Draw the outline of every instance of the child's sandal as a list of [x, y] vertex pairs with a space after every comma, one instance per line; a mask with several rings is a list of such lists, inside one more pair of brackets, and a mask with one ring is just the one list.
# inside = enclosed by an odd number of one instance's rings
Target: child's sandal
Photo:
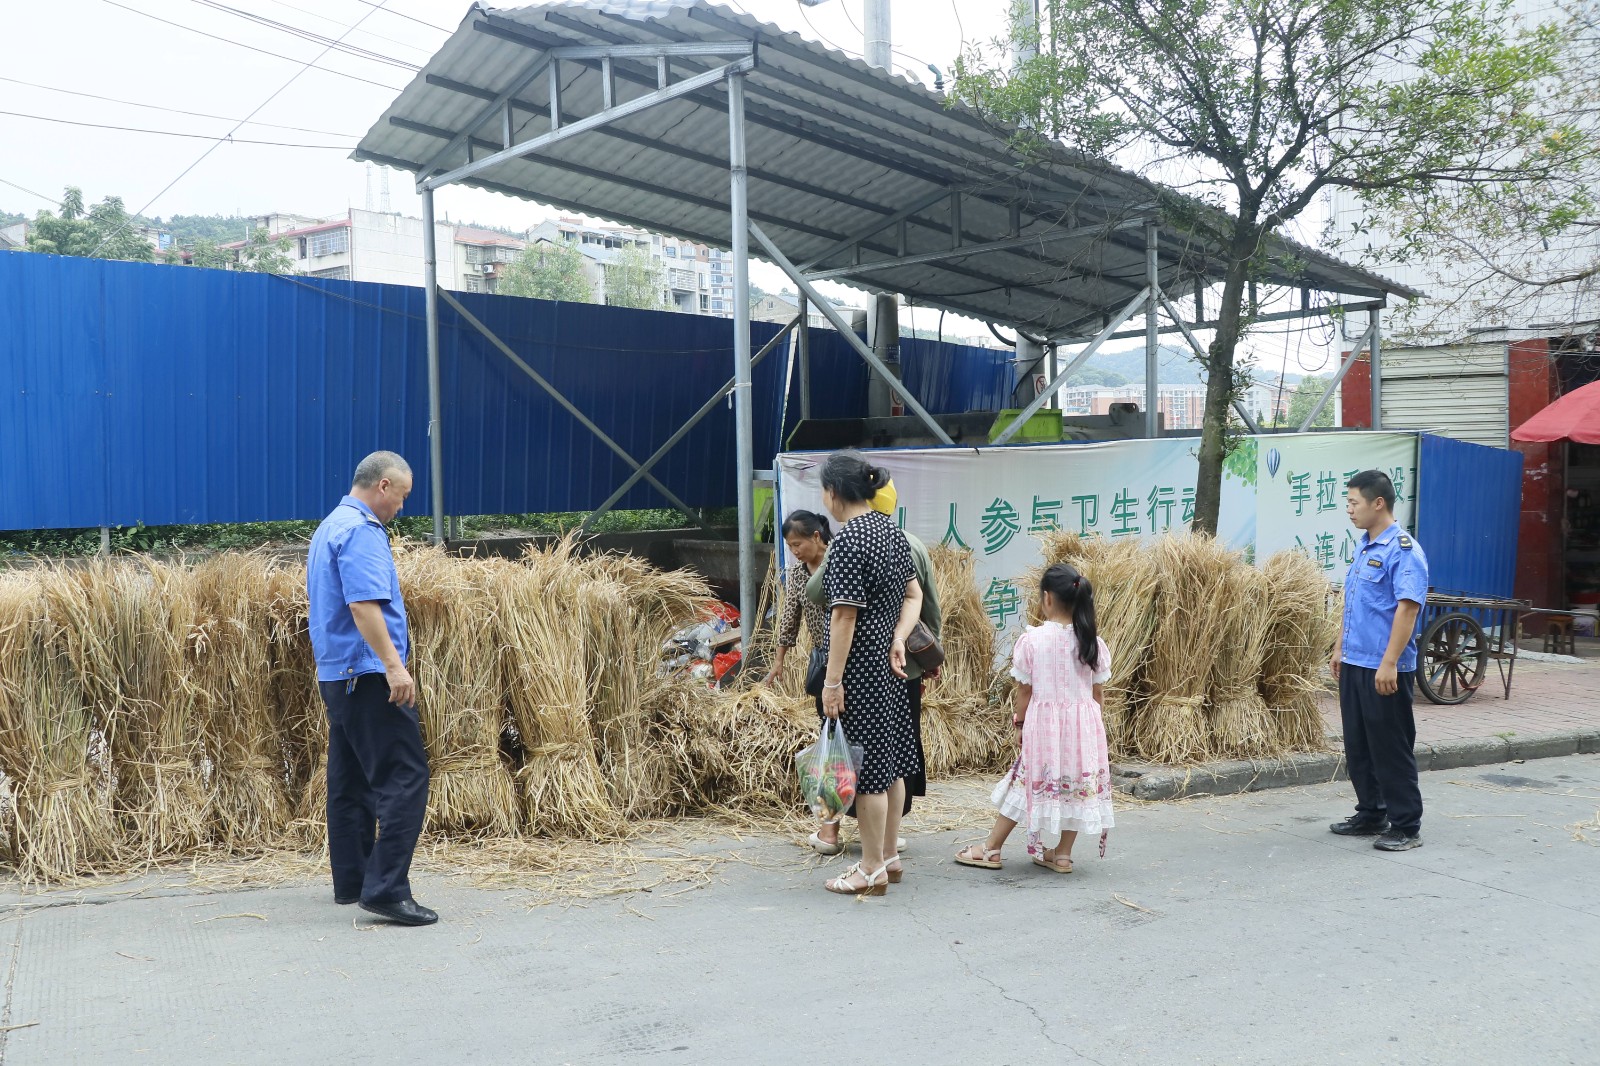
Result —
[[[956, 854], [954, 861], [958, 864], [976, 868], [991, 869], [999, 869], [1003, 867], [1000, 858], [1001, 853], [1000, 849], [988, 849], [978, 844], [968, 846]], [[978, 857], [973, 858], [975, 852]]]

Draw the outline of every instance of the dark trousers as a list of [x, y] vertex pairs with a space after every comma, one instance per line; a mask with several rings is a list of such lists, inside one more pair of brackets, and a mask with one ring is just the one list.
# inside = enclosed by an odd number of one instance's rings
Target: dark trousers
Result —
[[1375, 684], [1376, 670], [1344, 664], [1340, 668], [1340, 694], [1346, 763], [1356, 794], [1358, 816], [1378, 820], [1387, 817], [1392, 827], [1412, 835], [1419, 831], [1423, 808], [1414, 753], [1416, 731], [1413, 710], [1414, 671], [1398, 673], [1396, 693], [1386, 696], [1378, 693]]
[[408, 872], [426, 812], [429, 771], [416, 707], [402, 708], [388, 702], [390, 691], [384, 674], [361, 674], [353, 690], [340, 681], [318, 683], [329, 718], [327, 823], [335, 895], [383, 905], [411, 898]]

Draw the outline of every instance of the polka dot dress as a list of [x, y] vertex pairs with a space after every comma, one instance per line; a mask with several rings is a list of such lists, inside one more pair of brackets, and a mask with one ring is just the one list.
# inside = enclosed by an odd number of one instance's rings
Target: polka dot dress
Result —
[[864, 758], [857, 791], [868, 794], [886, 793], [895, 780], [917, 773], [920, 767], [906, 683], [892, 674], [888, 658], [907, 583], [916, 575], [907, 541], [889, 517], [870, 511], [849, 521], [830, 544], [824, 586], [830, 606], [849, 605], [858, 608], [855, 632], [843, 676], [845, 709], [840, 718], [849, 741], [864, 748]]

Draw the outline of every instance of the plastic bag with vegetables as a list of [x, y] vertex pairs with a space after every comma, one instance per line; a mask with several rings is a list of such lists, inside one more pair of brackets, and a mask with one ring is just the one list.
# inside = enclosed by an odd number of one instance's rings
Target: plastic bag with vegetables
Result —
[[837, 721], [831, 719], [824, 722], [818, 741], [796, 754], [796, 765], [803, 797], [817, 817], [832, 818], [847, 810], [855, 799], [858, 773], [863, 759], [862, 746], [849, 744], [843, 729]]

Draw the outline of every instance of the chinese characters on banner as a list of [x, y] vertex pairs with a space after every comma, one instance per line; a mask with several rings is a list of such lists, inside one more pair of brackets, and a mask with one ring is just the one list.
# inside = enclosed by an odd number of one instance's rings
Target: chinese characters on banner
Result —
[[[1143, 539], [1186, 530], [1194, 516], [1197, 438], [1164, 438], [1102, 443], [975, 449], [908, 449], [873, 451], [872, 460], [890, 470], [898, 493], [900, 525], [928, 543], [970, 549], [974, 555], [978, 588], [991, 621], [1009, 638], [1019, 632], [1035, 590], [1024, 575], [1041, 561], [1037, 535], [1058, 528], [1091, 536]], [[1416, 436], [1410, 434], [1346, 433], [1245, 438], [1225, 466], [1219, 536], [1231, 546], [1262, 558], [1284, 547], [1298, 547], [1336, 570], [1348, 522], [1343, 511], [1346, 470], [1379, 466], [1405, 485], [1398, 514], [1408, 524], [1415, 481]], [[781, 512], [803, 509], [823, 513], [818, 468], [826, 453], [787, 453], [777, 458]]]

